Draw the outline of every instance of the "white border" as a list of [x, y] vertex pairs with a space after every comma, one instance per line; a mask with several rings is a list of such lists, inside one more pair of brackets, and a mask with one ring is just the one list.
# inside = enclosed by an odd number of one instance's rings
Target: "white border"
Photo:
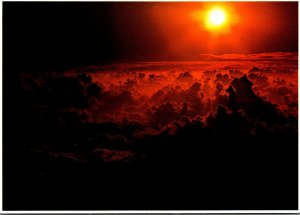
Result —
[[100, 0], [102, 1], [96, 0], [5, 0], [1, 0], [1, 2], [300, 2], [296, 0], [271, 0], [273, 1], [265, 0], [202, 0], [204, 1], [198, 0]]
[[164, 213], [181, 213], [188, 214], [203, 213], [210, 214], [217, 213], [232, 214], [251, 213], [262, 213], [273, 214], [292, 213], [296, 213], [300, 210], [294, 210], [296, 211], [290, 210], [278, 210], [274, 211], [262, 210], [250, 210], [246, 211], [246, 210], [242, 211], [244, 210], [235, 211], [237, 210], [231, 211], [230, 210], [224, 211], [219, 210], [201, 211], [193, 210], [189, 211], [185, 210], [167, 210], [163, 211], [159, 210], [155, 211], [147, 210], [143, 210], [137, 211], [139, 210], [135, 210], [129, 211], [131, 210], [125, 211], [120, 211], [122, 210], [118, 211], [12, 211], [5, 211], [5, 214], [41, 214], [39, 213], [54, 214], [60, 213], [63, 214], [81, 214], [86, 213], [91, 214], [95, 213], [112, 214], [117, 214], [121, 213], [128, 214], [151, 213], [151, 214]]
[[0, 78], [0, 122], [1, 120], [0, 129], [0, 193], [1, 191], [0, 200], [0, 210], [1, 212], [3, 207], [2, 205], [3, 201], [2, 196], [3, 192], [2, 185], [2, 172], [3, 170], [2, 165], [3, 167], [2, 159], [3, 161], [2, 152], [2, 144], [3, 138], [2, 133], [3, 129], [2, 124], [3, 126], [2, 110], [3, 112], [2, 105], [2, 101], [3, 97], [2, 96], [3, 94], [2, 89], [3, 85], [2, 78], [3, 74], [2, 72], [3, 66], [2, 62], [3, 56], [2, 57], [3, 50], [2, 41], [3, 43], [2, 36], [2, 19], [3, 15], [2, 10], [2, 0], [1, 0], [0, 11], [0, 23], [1, 27], [0, 40], [0, 47], [2, 51], [0, 53], [0, 69], [1, 73]]

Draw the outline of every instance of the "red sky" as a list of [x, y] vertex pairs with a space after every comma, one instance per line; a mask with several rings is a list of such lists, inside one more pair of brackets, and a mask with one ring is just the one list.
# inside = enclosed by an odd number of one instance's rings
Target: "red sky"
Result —
[[[125, 56], [127, 50], [144, 55], [164, 56], [167, 58], [173, 58], [184, 59], [197, 58], [198, 54], [208, 53], [213, 54], [244, 53], [242, 54], [285, 51], [297, 51], [298, 25], [297, 18], [298, 2], [235, 2], [231, 3], [197, 2], [188, 3], [184, 2], [168, 3], [163, 3], [137, 3], [115, 4], [112, 11], [117, 11], [113, 19], [114, 29], [118, 43], [123, 48]], [[208, 31], [199, 20], [195, 20], [192, 15], [196, 11], [208, 11], [216, 5], [221, 6], [229, 15], [229, 22], [233, 22], [226, 33], [216, 35]], [[235, 21], [230, 19], [235, 17]]]
[[[66, 66], [89, 65], [104, 63], [134, 61], [199, 60], [202, 54], [241, 54], [279, 52], [298, 52], [298, 2], [225, 2], [221, 3], [205, 2], [77, 2], [70, 3], [64, 2], [56, 2], [46, 3], [36, 2], [16, 3], [5, 3], [3, 12], [4, 52], [8, 59], [12, 59], [11, 64], [27, 65], [38, 68], [43, 67], [51, 68], [60, 65]], [[200, 11], [205, 13], [216, 5], [220, 6], [226, 10], [228, 15], [229, 27], [225, 33], [219, 34], [207, 30], [204, 26], [202, 17], [195, 18], [194, 13]]]

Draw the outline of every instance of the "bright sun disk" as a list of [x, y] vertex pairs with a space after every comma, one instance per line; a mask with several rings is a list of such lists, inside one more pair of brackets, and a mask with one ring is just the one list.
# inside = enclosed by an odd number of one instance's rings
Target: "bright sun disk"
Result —
[[210, 11], [209, 15], [208, 20], [211, 25], [219, 26], [223, 24], [225, 21], [226, 17], [224, 11], [223, 11], [220, 9], [215, 9], [211, 11]]

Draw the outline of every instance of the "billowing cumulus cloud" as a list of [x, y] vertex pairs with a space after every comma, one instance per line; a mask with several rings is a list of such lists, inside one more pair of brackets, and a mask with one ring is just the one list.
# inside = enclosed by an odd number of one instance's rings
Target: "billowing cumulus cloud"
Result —
[[[23, 73], [21, 79], [22, 111], [17, 114], [19, 135], [13, 136], [12, 141], [24, 158], [24, 164], [30, 165], [34, 172], [37, 167], [31, 163], [30, 159], [37, 159], [42, 165], [42, 173], [55, 177], [58, 173], [78, 177], [89, 176], [81, 180], [88, 184], [88, 179], [94, 178], [93, 186], [100, 192], [102, 183], [113, 185], [112, 178], [121, 178], [114, 185], [123, 183], [122, 179], [128, 177], [127, 185], [120, 185], [119, 190], [129, 185], [136, 191], [138, 172], [151, 181], [160, 189], [169, 186], [160, 180], [172, 180], [191, 185], [198, 192], [210, 193], [203, 184], [215, 185], [220, 174], [230, 174], [218, 188], [225, 192], [227, 186], [231, 185], [231, 192], [239, 192], [240, 188], [246, 189], [244, 184], [256, 184], [247, 188], [248, 192], [272, 191], [271, 200], [280, 199], [282, 208], [290, 204], [281, 197], [292, 193], [293, 188], [288, 181], [294, 175], [293, 166], [296, 157], [292, 152], [297, 150], [297, 120], [298, 108], [297, 75], [291, 72], [297, 67], [292, 63], [285, 65], [272, 60], [264, 63], [257, 62], [252, 63], [228, 61], [185, 63], [174, 63], [168, 68], [167, 63], [147, 63], [140, 65], [133, 64], [98, 67], [67, 71], [63, 74], [40, 73], [35, 75]], [[260, 175], [265, 181], [261, 182], [247, 174]], [[102, 195], [107, 195], [112, 191], [108, 189]], [[201, 177], [191, 172], [201, 172]], [[184, 174], [193, 174], [185, 179]], [[175, 173], [179, 178], [171, 178]], [[287, 55], [277, 55], [283, 58]], [[155, 178], [159, 174], [161, 179]]]

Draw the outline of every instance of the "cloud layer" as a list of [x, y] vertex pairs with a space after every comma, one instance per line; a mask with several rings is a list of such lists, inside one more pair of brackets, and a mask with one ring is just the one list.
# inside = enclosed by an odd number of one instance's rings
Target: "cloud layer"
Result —
[[[177, 204], [170, 206], [166, 204], [160, 208], [184, 209], [192, 207], [196, 209], [236, 209], [236, 203], [240, 209], [290, 209], [295, 207], [297, 180], [298, 95], [297, 86], [297, 66], [292, 63], [286, 64], [271, 60], [267, 62], [258, 61], [253, 63], [231, 61], [174, 63], [168, 68], [167, 63], [147, 63], [83, 68], [59, 74], [40, 73], [35, 75], [22, 73], [19, 92], [20, 111], [15, 115], [15, 129], [19, 135], [10, 136], [10, 146], [18, 156], [13, 162], [13, 169], [20, 170], [10, 175], [17, 179], [25, 169], [29, 171], [27, 183], [44, 187], [43, 182], [54, 183], [53, 191], [59, 192], [63, 189], [75, 189], [83, 197], [78, 203], [73, 194], [67, 195], [79, 208], [116, 209], [133, 209], [138, 201], [142, 209], [149, 209], [149, 203], [141, 201], [138, 196], [145, 198], [152, 193], [166, 191], [165, 196]], [[190, 189], [201, 194], [201, 204], [190, 198], [187, 201], [181, 198], [176, 199], [172, 193], [175, 189], [185, 197]], [[210, 197], [211, 193], [221, 196], [228, 192], [235, 193], [227, 200], [217, 201]], [[8, 189], [14, 193], [29, 191], [12, 181]], [[116, 197], [112, 200], [112, 195], [118, 196], [132, 192], [136, 195], [132, 200]], [[94, 190], [100, 193], [97, 199], [92, 199], [88, 190]], [[152, 183], [155, 187], [152, 191], [146, 184]], [[39, 190], [33, 187], [32, 191], [38, 196]], [[250, 196], [256, 194], [256, 199], [250, 202]], [[25, 208], [29, 208], [33, 205], [27, 202]], [[172, 188], [170, 181], [178, 184]], [[245, 201], [241, 201], [237, 196], [242, 196]], [[155, 208], [159, 208], [159, 203], [155, 202]], [[97, 207], [99, 200], [104, 204]], [[55, 181], [59, 177], [63, 182]], [[53, 193], [50, 188], [46, 193]]]

